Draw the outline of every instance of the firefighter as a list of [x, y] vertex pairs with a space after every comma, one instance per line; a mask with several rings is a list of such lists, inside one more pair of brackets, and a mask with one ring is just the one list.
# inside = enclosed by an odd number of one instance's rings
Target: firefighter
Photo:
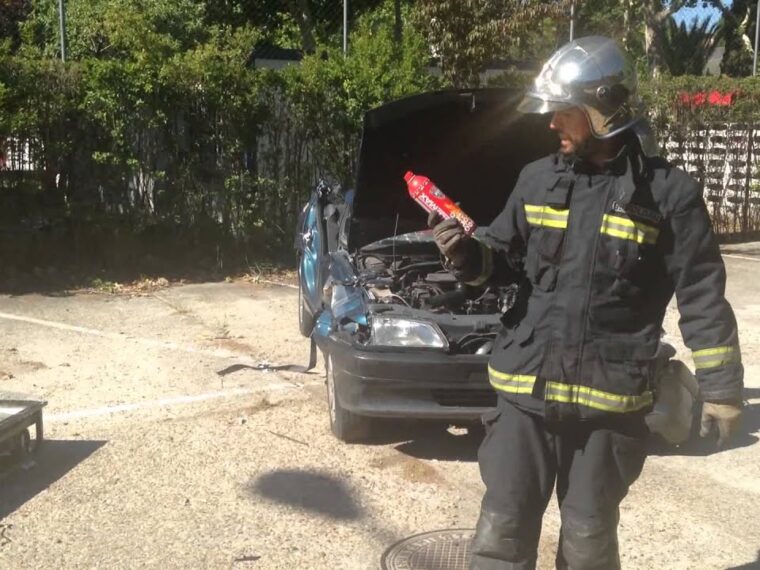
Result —
[[447, 266], [461, 280], [472, 285], [521, 283], [517, 305], [506, 315], [489, 363], [489, 380], [500, 397], [496, 410], [483, 416], [487, 434], [479, 450], [479, 465], [486, 490], [473, 543], [472, 570], [534, 569], [543, 514], [555, 485], [562, 518], [557, 569], [607, 570], [620, 568], [617, 535], [619, 505], [640, 473], [646, 457], [645, 440], [648, 434], [644, 418], [653, 406], [655, 360], [664, 314], [674, 292], [677, 297], [682, 335], [693, 356], [703, 404], [701, 435], [717, 431], [719, 447], [725, 445], [738, 423], [742, 407], [743, 371], [735, 317], [724, 295], [726, 273], [698, 182], [659, 157], [655, 139], [642, 113], [633, 64], [612, 39], [589, 36], [564, 45], [547, 62], [518, 108], [525, 113], [552, 113], [550, 126], [560, 138], [559, 152], [525, 166], [506, 205], [480, 239], [468, 238], [455, 219], [430, 223]]

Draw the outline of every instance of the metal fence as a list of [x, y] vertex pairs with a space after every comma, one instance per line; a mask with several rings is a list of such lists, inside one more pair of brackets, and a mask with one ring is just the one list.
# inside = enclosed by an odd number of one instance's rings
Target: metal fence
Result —
[[760, 124], [726, 123], [669, 135], [663, 143], [671, 161], [691, 174], [703, 184], [704, 196], [713, 220], [714, 228], [718, 234], [731, 237], [748, 236], [760, 232]]

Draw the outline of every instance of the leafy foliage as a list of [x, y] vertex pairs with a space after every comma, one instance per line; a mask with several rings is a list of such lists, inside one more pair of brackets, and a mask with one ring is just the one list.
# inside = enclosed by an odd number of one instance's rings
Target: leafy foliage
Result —
[[729, 8], [722, 8], [722, 19], [720, 25], [720, 31], [725, 43], [725, 50], [721, 64], [721, 72], [732, 77], [742, 77], [751, 75], [752, 68], [757, 6], [757, 2], [750, 0], [734, 0]]
[[422, 37], [411, 30], [404, 34], [400, 46], [394, 42], [393, 19], [388, 2], [385, 9], [362, 18], [351, 40], [351, 50], [345, 59], [337, 48], [324, 47], [317, 54], [306, 56], [298, 67], [290, 68], [285, 74], [287, 88], [296, 115], [310, 137], [315, 141], [316, 159], [342, 183], [347, 184], [355, 169], [356, 141], [361, 128], [363, 115], [366, 111], [387, 101], [433, 88], [440, 84], [427, 70], [427, 48]]
[[712, 24], [708, 17], [699, 22], [688, 24], [683, 20], [679, 25], [672, 16], [668, 19], [663, 40], [662, 51], [663, 62], [669, 73], [674, 76], [685, 75], [702, 75], [708, 61], [717, 47], [718, 31], [716, 25]]
[[440, 62], [444, 77], [452, 84], [459, 87], [476, 86], [480, 84], [480, 74], [490, 62], [508, 57], [514, 48], [520, 45], [520, 41], [534, 31], [534, 24], [546, 18], [556, 18], [563, 14], [569, 3], [563, 0], [420, 0], [418, 4], [421, 18], [418, 25], [428, 27], [428, 40]]
[[29, 228], [50, 227], [67, 234], [88, 233], [79, 242], [95, 248], [121, 235], [146, 235], [152, 245], [181, 242], [188, 254], [198, 245], [210, 250], [204, 256], [218, 259], [224, 249], [253, 247], [260, 257], [290, 244], [291, 227], [309, 189], [321, 177], [347, 182], [352, 174], [363, 112], [383, 102], [440, 84], [427, 70], [429, 55], [423, 39], [411, 29], [397, 42], [396, 2], [389, 1], [359, 19], [352, 34], [350, 55], [345, 58], [334, 43], [322, 44], [299, 65], [280, 71], [256, 69], [250, 54], [267, 32], [247, 23], [245, 17], [231, 25], [220, 18], [213, 22], [203, 5], [192, 0], [69, 0], [69, 61], [64, 66], [58, 59], [57, 17], [49, 2], [34, 0], [27, 19], [21, 24], [18, 50], [6, 46], [0, 53], [0, 139], [28, 145], [35, 168], [22, 176], [0, 175], [0, 185], [11, 185], [14, 191], [3, 193], [0, 223]]
[[[0, 225], [27, 231], [29, 248], [16, 238], [0, 245], [0, 256], [39, 260], [47, 255], [41, 235], [98, 264], [114, 258], [123, 264], [146, 258], [139, 247], [178, 249], [192, 263], [221, 265], [228, 250], [259, 257], [288, 249], [296, 217], [310, 189], [321, 178], [347, 185], [352, 181], [364, 112], [386, 101], [447, 85], [479, 85], [482, 71], [492, 59], [533, 60], [535, 66], [567, 37], [566, 3], [557, 1], [460, 0], [419, 0], [415, 7], [405, 0], [369, 0], [352, 2], [354, 14], [347, 58], [340, 49], [340, 25], [325, 13], [335, 8], [326, 0], [200, 2], [193, 0], [67, 0], [69, 61], [64, 65], [58, 59], [58, 21], [54, 2], [40, 0], [17, 1], [22, 10], [8, 22], [16, 34], [0, 44], [0, 140], [23, 151], [33, 168], [0, 172]], [[661, 132], [675, 123], [693, 125], [698, 120], [750, 120], [757, 108], [759, 87], [756, 81], [712, 83], [687, 76], [644, 84]], [[587, 0], [579, 5], [577, 33], [618, 33], [643, 60], [645, 51], [640, 32], [645, 16], [642, 3], [613, 0]], [[251, 54], [261, 41], [283, 41], [286, 46], [304, 48], [304, 30], [313, 37], [314, 49], [298, 64], [279, 70], [257, 68]], [[737, 91], [736, 104], [721, 109], [679, 103], [678, 92], [690, 89]], [[523, 84], [533, 74], [512, 71], [497, 79], [503, 84]], [[104, 254], [107, 243], [137, 243], [125, 255]], [[293, 12], [305, 2], [312, 16], [299, 21]], [[441, 61], [443, 77], [430, 72], [431, 55]], [[679, 47], [692, 40], [688, 29], [677, 29]], [[697, 71], [697, 63], [682, 71]]]
[[640, 60], [645, 56], [644, 34], [644, 3], [633, 0], [585, 0], [578, 3], [578, 7], [576, 19], [576, 35], [580, 37], [588, 35], [601, 35], [613, 38], [619, 41], [635, 59]]

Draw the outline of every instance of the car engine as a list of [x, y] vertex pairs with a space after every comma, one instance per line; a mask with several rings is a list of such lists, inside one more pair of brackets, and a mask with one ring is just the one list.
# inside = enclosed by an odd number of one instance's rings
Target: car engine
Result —
[[473, 287], [460, 282], [447, 270], [443, 268], [440, 259], [388, 258], [376, 255], [365, 255], [356, 260], [361, 274], [361, 280], [374, 303], [402, 304], [412, 308], [439, 313], [470, 315], [479, 315], [505, 313], [514, 305], [518, 290], [517, 285], [501, 287]]

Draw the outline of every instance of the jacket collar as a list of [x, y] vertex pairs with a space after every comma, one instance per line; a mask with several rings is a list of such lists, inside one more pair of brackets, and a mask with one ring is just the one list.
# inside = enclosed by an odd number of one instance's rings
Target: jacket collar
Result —
[[621, 176], [632, 173], [637, 177], [646, 174], [646, 163], [636, 137], [627, 137], [624, 144], [616, 156], [604, 162], [601, 168], [590, 164], [581, 157], [574, 155], [565, 155], [558, 152], [554, 158], [554, 172], [572, 172], [578, 174], [591, 174]]
[[554, 160], [554, 171], [559, 174], [559, 178], [563, 178], [562, 174], [591, 174], [612, 176], [616, 178], [617, 185], [616, 198], [619, 203], [625, 205], [630, 203], [638, 186], [648, 183], [650, 173], [647, 162], [641, 151], [637, 141], [629, 138], [616, 156], [605, 162], [602, 168], [592, 168], [578, 157], [574, 156], [566, 156], [560, 153], [556, 154]]

